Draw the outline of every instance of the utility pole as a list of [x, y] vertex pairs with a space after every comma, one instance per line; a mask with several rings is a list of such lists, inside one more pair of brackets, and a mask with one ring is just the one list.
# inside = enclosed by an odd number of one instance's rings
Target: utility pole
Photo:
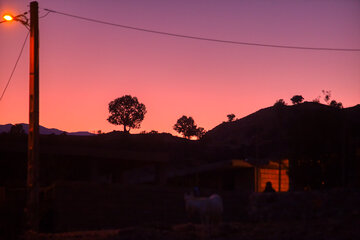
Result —
[[34, 1], [30, 3], [30, 69], [29, 74], [30, 88], [29, 92], [30, 96], [29, 103], [29, 123], [28, 146], [28, 157], [27, 180], [27, 199], [26, 214], [27, 226], [30, 231], [38, 232], [39, 220], [39, 147], [39, 37], [38, 14], [38, 2]]

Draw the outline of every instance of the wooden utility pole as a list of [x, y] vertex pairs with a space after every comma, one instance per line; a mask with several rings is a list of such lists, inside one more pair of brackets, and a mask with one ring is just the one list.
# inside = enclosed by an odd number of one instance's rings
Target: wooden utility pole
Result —
[[37, 232], [39, 224], [39, 37], [38, 14], [38, 3], [34, 1], [30, 3], [30, 69], [29, 73], [30, 87], [29, 94], [30, 92], [29, 107], [29, 123], [28, 146], [28, 157], [27, 180], [27, 202], [26, 211], [27, 223], [29, 230]]

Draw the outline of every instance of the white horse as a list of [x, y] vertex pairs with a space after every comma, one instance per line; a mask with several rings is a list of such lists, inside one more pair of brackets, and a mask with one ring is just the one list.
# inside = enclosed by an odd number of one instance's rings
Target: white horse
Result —
[[211, 228], [212, 226], [217, 227], [221, 223], [223, 211], [223, 204], [222, 199], [218, 194], [213, 194], [209, 197], [195, 197], [191, 194], [186, 194], [185, 192], [184, 196], [186, 212], [187, 212], [189, 219], [195, 216], [199, 216], [201, 221], [201, 225], [207, 226]]

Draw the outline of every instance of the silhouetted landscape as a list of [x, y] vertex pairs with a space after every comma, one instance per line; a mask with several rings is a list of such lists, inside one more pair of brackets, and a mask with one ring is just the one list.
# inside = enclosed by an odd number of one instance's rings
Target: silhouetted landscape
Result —
[[255, 1], [172, 1], [146, 0], [116, 1], [0, 0], [0, 239], [5, 240], [191, 240], [199, 239], [232, 240], [360, 240], [360, 97], [359, 93], [360, 39], [360, 1], [305, 1], [301, 0]]
[[[307, 102], [291, 106], [275, 106], [262, 109], [244, 118], [222, 123], [208, 132], [199, 140], [191, 140], [157, 132], [134, 134], [116, 131], [89, 136], [42, 134], [40, 138], [40, 232], [39, 239], [77, 239], [80, 235], [86, 239], [193, 239], [201, 236], [202, 229], [186, 215], [183, 194], [198, 186], [203, 197], [216, 193], [222, 197], [224, 208], [222, 223], [212, 237], [219, 239], [305, 239], [341, 239], [345, 236], [353, 240], [360, 236], [356, 223], [360, 216], [359, 200], [360, 172], [360, 105], [343, 109], [312, 102]], [[26, 191], [27, 134], [19, 132], [1, 132], [0, 160], [1, 212], [1, 235], [5, 239], [14, 239], [23, 228]], [[262, 179], [256, 180], [256, 172], [266, 169], [279, 173], [279, 161], [283, 161], [281, 173], [289, 177], [281, 182], [287, 190], [280, 193], [261, 193]], [[277, 192], [277, 174], [274, 179], [269, 178]]]

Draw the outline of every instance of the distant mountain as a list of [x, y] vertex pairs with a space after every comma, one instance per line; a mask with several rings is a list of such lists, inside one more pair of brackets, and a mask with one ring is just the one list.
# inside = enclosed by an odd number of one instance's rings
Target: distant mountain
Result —
[[[53, 128], [48, 128], [41, 126], [40, 127], [40, 134], [44, 135], [48, 135], [52, 134], [59, 135], [65, 132], [61, 130]], [[68, 133], [66, 132], [67, 135], [86, 136], [95, 135], [91, 133], [86, 131], [80, 131], [78, 132], [72, 132]], [[12, 124], [7, 124], [5, 125], [0, 125], [0, 133], [7, 132], [9, 132], [12, 126]], [[25, 132], [26, 133], [28, 133], [28, 124], [22, 123], [20, 124], [22, 125]]]
[[77, 132], [73, 132], [67, 133], [68, 135], [81, 136], [90, 136], [95, 135], [95, 134], [85, 131], [79, 131]]

